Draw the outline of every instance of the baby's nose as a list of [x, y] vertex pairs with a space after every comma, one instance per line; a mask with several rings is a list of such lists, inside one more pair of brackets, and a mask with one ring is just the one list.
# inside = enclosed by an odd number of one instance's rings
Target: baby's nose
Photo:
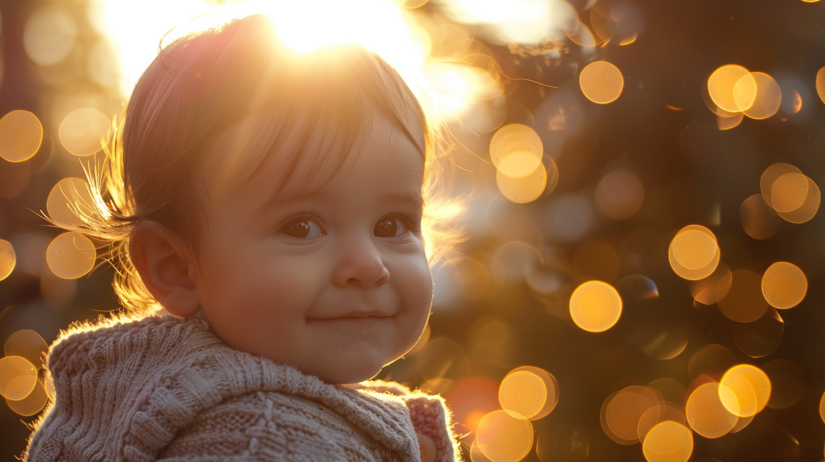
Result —
[[356, 246], [345, 250], [341, 258], [338, 263], [333, 276], [333, 282], [337, 285], [343, 287], [353, 286], [358, 287], [368, 287], [382, 285], [389, 281], [390, 277], [390, 272], [378, 251], [371, 246]]

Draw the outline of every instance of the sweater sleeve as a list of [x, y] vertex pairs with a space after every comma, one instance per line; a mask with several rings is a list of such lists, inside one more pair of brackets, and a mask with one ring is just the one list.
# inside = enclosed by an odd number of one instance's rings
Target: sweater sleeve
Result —
[[454, 430], [455, 424], [452, 420], [452, 414], [444, 399], [438, 395], [430, 395], [418, 390], [414, 391], [396, 382], [390, 382], [377, 380], [363, 382], [357, 385], [372, 392], [389, 393], [399, 396], [408, 408], [413, 425], [416, 432], [430, 437], [435, 444], [437, 451], [436, 462], [462, 462], [460, 444]]
[[256, 392], [226, 400], [202, 413], [192, 422], [181, 430], [159, 456], [158, 460], [166, 462], [203, 461], [368, 461], [396, 460], [397, 456], [388, 453], [364, 434], [353, 428], [341, 417], [319, 404], [302, 398], [271, 392]]

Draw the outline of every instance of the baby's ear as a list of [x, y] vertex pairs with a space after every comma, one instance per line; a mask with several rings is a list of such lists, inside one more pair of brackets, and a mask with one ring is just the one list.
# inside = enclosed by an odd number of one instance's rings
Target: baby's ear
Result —
[[134, 228], [130, 235], [129, 251], [130, 257], [144, 284], [154, 298], [171, 314], [180, 317], [195, 316], [200, 306], [193, 277], [195, 262], [188, 248], [178, 236], [159, 223], [149, 221], [140, 223]]

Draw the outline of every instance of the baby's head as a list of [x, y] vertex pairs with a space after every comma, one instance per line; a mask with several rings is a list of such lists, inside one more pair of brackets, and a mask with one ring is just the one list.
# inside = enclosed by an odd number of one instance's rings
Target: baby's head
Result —
[[433, 287], [428, 264], [437, 240], [428, 229], [437, 205], [432, 199], [432, 128], [419, 102], [399, 75], [379, 57], [356, 45], [340, 45], [305, 54], [293, 53], [279, 44], [268, 17], [253, 15], [167, 45], [138, 81], [113, 144], [104, 177], [92, 187], [100, 210], [87, 220], [86, 232], [113, 242], [113, 258], [122, 271], [114, 286], [126, 308], [143, 315], [161, 307], [176, 317], [203, 316], [217, 335], [234, 348], [291, 365], [334, 384], [369, 380], [385, 365], [404, 355], [414, 344], [428, 321]]

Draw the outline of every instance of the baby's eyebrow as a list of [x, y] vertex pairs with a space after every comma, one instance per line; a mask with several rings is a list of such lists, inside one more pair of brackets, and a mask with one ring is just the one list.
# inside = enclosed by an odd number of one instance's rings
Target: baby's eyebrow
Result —
[[396, 204], [410, 206], [416, 208], [423, 208], [423, 198], [419, 191], [418, 193], [387, 193], [383, 195], [383, 199], [389, 202], [396, 203]]

